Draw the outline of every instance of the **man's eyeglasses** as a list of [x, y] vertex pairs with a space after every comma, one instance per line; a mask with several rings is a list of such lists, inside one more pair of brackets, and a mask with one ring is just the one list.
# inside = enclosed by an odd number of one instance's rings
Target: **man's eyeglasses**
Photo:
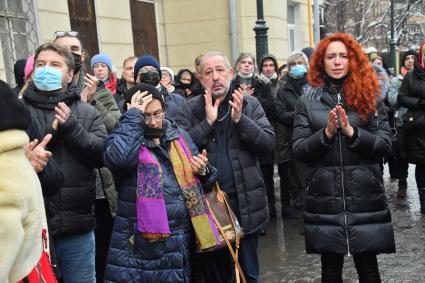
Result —
[[162, 112], [157, 114], [151, 115], [145, 114], [145, 119], [144, 117], [145, 122], [149, 122], [155, 120], [153, 121], [160, 122], [162, 120], [164, 113], [165, 112]]
[[78, 35], [78, 31], [57, 31], [53, 34], [55, 35], [55, 39], [59, 38], [60, 37], [68, 36], [71, 37], [77, 37]]

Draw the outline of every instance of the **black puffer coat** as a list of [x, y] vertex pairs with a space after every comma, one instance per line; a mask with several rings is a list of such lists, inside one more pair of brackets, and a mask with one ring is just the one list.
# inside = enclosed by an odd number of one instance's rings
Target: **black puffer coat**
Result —
[[395, 252], [394, 236], [390, 213], [386, 200], [379, 160], [390, 150], [391, 145], [390, 130], [387, 116], [381, 102], [377, 112], [369, 118], [367, 122], [362, 122], [355, 111], [346, 109], [350, 124], [357, 129], [357, 133], [349, 140], [340, 132], [329, 142], [325, 136], [324, 131], [326, 126], [329, 112], [337, 104], [337, 94], [331, 94], [326, 87], [315, 89], [309, 89], [305, 95], [301, 96], [297, 105], [294, 119], [293, 150], [296, 158], [308, 165], [307, 175], [307, 194], [305, 210], [305, 236], [307, 253], [318, 253], [329, 252], [341, 254], [380, 253], [388, 253]]
[[[54, 237], [87, 233], [93, 229], [95, 223], [94, 212], [95, 190], [95, 179], [94, 168], [101, 167], [103, 163], [103, 148], [107, 135], [106, 130], [97, 110], [92, 106], [79, 100], [79, 96], [75, 93], [62, 93], [50, 97], [36, 92], [31, 85], [24, 94], [24, 100], [31, 113], [32, 118], [43, 135], [50, 133], [54, 135], [48, 146], [48, 150], [52, 152], [52, 157], [60, 166], [65, 178], [65, 182], [58, 192], [54, 196], [47, 198], [45, 203], [50, 231]], [[54, 107], [60, 102], [65, 102], [71, 110], [71, 115], [66, 123], [59, 127], [57, 132], [51, 126], [55, 117]]]
[[[259, 101], [265, 113], [268, 120], [270, 121], [275, 120], [275, 115], [274, 100], [273, 96], [271, 92], [271, 83], [256, 74], [254, 74], [251, 80], [251, 86], [254, 90], [254, 93], [251, 95]], [[273, 151], [269, 153], [258, 157], [259, 159], [260, 165], [268, 165], [273, 164]], [[241, 86], [241, 77], [237, 74], [235, 78], [232, 82], [236, 89]]]
[[[425, 71], [421, 69], [416, 64], [415, 69], [408, 72], [405, 76], [400, 87], [398, 95], [398, 101], [399, 105], [408, 108], [408, 110], [417, 110], [421, 111], [425, 114]], [[409, 162], [417, 164], [425, 164], [425, 128], [413, 131], [405, 136], [405, 143], [408, 150], [406, 151]]]
[[276, 112], [277, 120], [284, 126], [285, 130], [284, 141], [286, 145], [285, 149], [286, 161], [291, 160], [292, 132], [293, 134], [293, 124], [295, 112], [295, 107], [297, 103], [299, 98], [303, 94], [303, 90], [298, 90], [294, 85], [297, 81], [288, 75], [283, 80], [283, 90], [277, 94], [276, 101]]

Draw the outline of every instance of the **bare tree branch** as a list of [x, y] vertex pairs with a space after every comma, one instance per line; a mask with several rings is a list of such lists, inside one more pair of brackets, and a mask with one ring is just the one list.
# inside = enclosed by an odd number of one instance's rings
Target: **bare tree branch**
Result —
[[[366, 44], [374, 46], [380, 50], [386, 48], [388, 44], [388, 36], [390, 32], [390, 23], [391, 17], [390, 12], [391, 6], [389, 0], [326, 0], [322, 5], [324, 14], [322, 17], [326, 32], [331, 33], [339, 31], [343, 31], [351, 34], [362, 44]], [[425, 16], [425, 9], [424, 0], [406, 0], [403, 4], [400, 0], [395, 11], [394, 21], [395, 33], [404, 40], [407, 38], [412, 38], [411, 28], [415, 26], [409, 19], [419, 11]], [[418, 34], [417, 29], [413, 34]]]

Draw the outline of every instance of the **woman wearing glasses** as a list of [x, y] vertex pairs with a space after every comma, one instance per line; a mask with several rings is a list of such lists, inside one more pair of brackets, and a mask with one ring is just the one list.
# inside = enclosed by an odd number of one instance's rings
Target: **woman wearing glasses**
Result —
[[390, 129], [383, 103], [378, 80], [361, 47], [351, 36], [342, 33], [338, 33], [321, 40], [313, 54], [307, 79], [311, 86], [298, 101], [295, 112], [293, 139], [294, 156], [307, 165], [307, 182], [305, 210], [305, 237], [307, 253], [321, 253], [322, 271], [322, 282], [342, 282], [342, 271], [345, 255], [352, 255], [360, 282], [381, 282], [376, 254], [395, 252], [394, 236], [390, 212], [387, 204], [379, 162], [391, 147]]
[[164, 117], [165, 106], [162, 96], [155, 87], [141, 83], [126, 94], [127, 110], [123, 115], [118, 126], [108, 139], [104, 156], [106, 164], [116, 175], [119, 194], [118, 211], [114, 223], [105, 276], [105, 282], [191, 282], [192, 252], [195, 246], [195, 236], [193, 231], [197, 231], [196, 238], [201, 244], [206, 246], [215, 244], [214, 229], [209, 222], [209, 214], [202, 196], [201, 181], [203, 186], [211, 186], [216, 178], [216, 170], [208, 165], [206, 153], [198, 154], [196, 147], [188, 134], [177, 127], [175, 123]]

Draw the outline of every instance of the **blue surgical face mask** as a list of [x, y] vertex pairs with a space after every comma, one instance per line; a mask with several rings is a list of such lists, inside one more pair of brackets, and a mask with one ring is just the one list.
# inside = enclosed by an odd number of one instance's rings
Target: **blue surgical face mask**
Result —
[[300, 78], [304, 76], [307, 71], [305, 65], [296, 65], [292, 67], [289, 73], [293, 78]]
[[57, 69], [53, 68], [50, 67], [46, 65], [47, 66], [36, 68], [34, 73], [33, 82], [37, 89], [44, 91], [52, 91], [57, 90], [62, 88], [62, 72]]

